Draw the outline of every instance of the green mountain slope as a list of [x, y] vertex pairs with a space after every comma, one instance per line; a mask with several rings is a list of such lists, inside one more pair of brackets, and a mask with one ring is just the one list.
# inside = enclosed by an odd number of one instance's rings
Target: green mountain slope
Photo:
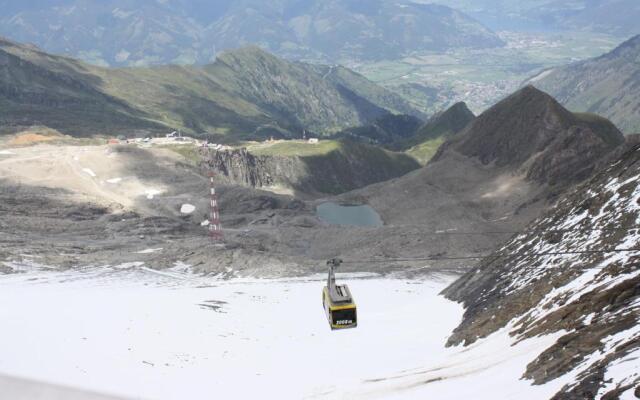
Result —
[[448, 109], [435, 115], [412, 136], [396, 145], [395, 149], [403, 149], [422, 164], [426, 164], [435, 154], [438, 149], [444, 142], [448, 138], [462, 131], [475, 117], [464, 102], [460, 102], [455, 104]]
[[397, 115], [387, 114], [366, 125], [346, 129], [338, 133], [336, 137], [347, 138], [357, 141], [367, 143], [379, 144], [385, 147], [392, 148], [399, 142], [413, 136], [422, 125], [423, 121], [415, 117], [403, 114]]
[[600, 57], [580, 62], [546, 72], [528, 81], [551, 94], [571, 110], [585, 112], [596, 113], [605, 116], [610, 119], [626, 134], [640, 132], [640, 35], [627, 41], [611, 52]]
[[423, 165], [427, 163], [446, 139], [462, 131], [475, 117], [464, 102], [459, 102], [447, 109], [432, 116], [426, 123], [415, 117], [403, 114], [397, 115], [387, 114], [377, 119], [370, 124], [347, 129], [338, 133], [336, 137], [341, 137], [362, 142], [379, 144], [390, 150], [404, 152]]
[[171, 129], [181, 129], [194, 134], [206, 132], [218, 136], [219, 141], [273, 136], [284, 137], [299, 137], [304, 129], [324, 136], [348, 127], [362, 125], [391, 111], [420, 113], [394, 94], [365, 80], [355, 73], [347, 75], [340, 84], [328, 79], [309, 65], [284, 61], [254, 46], [224, 53], [213, 63], [202, 67], [190, 66], [167, 66], [147, 68], [105, 68], [88, 65], [76, 60], [47, 54], [37, 49], [2, 40], [0, 47], [0, 121], [4, 127], [31, 125], [45, 125], [76, 136], [130, 134], [142, 130], [161, 133]]
[[69, 58], [50, 56], [35, 49], [16, 45], [0, 39], [0, 125], [3, 129], [13, 125], [45, 125], [56, 128], [64, 128], [70, 132], [81, 132], [88, 128], [92, 133], [100, 133], [107, 129], [115, 131], [126, 128], [131, 131], [141, 128], [159, 128], [157, 124], [146, 119], [145, 113], [133, 108], [123, 100], [112, 96], [100, 90], [101, 80], [82, 64]]

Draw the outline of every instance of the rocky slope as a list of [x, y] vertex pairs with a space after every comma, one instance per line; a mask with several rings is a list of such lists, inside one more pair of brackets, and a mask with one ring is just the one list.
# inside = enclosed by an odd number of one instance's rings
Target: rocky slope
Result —
[[543, 90], [547, 91], [570, 109], [576, 111], [597, 113], [610, 119], [627, 134], [636, 133], [640, 131], [640, 68], [640, 36], [635, 36], [612, 51], [600, 57], [580, 62], [551, 70], [531, 79], [530, 83]]
[[640, 147], [636, 142], [623, 150], [611, 165], [562, 198], [559, 203], [444, 291], [448, 298], [463, 302], [466, 308], [464, 319], [449, 340], [449, 344], [469, 344], [506, 327], [515, 341], [541, 335], [558, 334], [560, 339], [529, 364], [522, 376], [536, 384], [543, 384], [554, 379], [563, 379], [567, 384], [552, 398], [557, 399], [633, 398], [634, 390], [637, 397], [640, 382], [640, 206]]
[[159, 128], [161, 125], [145, 119], [145, 115], [122, 100], [106, 93], [97, 86], [99, 78], [86, 73], [83, 65], [73, 60], [61, 57], [50, 56], [31, 47], [18, 45], [0, 38], [0, 128], [5, 129], [14, 125], [27, 125], [38, 124], [64, 128], [68, 131], [80, 133], [88, 123], [92, 126], [92, 132], [97, 133], [105, 129], [134, 131], [141, 128]]
[[255, 43], [282, 56], [319, 59], [335, 62], [341, 59], [383, 59], [396, 58], [411, 51], [440, 50], [452, 47], [473, 47], [482, 48], [499, 46], [503, 43], [495, 34], [465, 14], [444, 6], [416, 4], [408, 1], [399, 2], [388, 0], [363, 1], [287, 0], [265, 2], [260, 0], [218, 0], [214, 4], [204, 1], [161, 1], [119, 0], [106, 3], [95, 0], [57, 0], [24, 2], [0, 1], [0, 34], [19, 41], [34, 43], [49, 51], [62, 53], [101, 65], [133, 66], [174, 63], [186, 64], [211, 62], [219, 52]]
[[332, 81], [308, 65], [284, 61], [255, 47], [245, 48], [223, 54], [212, 64], [201, 67], [170, 66], [151, 68], [131, 68], [113, 69], [94, 67], [72, 59], [50, 55], [30, 46], [25, 46], [0, 39], [0, 120], [5, 130], [15, 126], [43, 125], [77, 136], [134, 134], [141, 130], [164, 133], [171, 130], [181, 128], [194, 134], [210, 133], [218, 136], [217, 140], [233, 140], [238, 138], [279, 136], [299, 137], [305, 129], [322, 134], [334, 132], [348, 127], [362, 125], [391, 112], [422, 114], [397, 96], [354, 73], [342, 72], [340, 83]]
[[[391, 153], [359, 144], [343, 153], [328, 139], [302, 149], [293, 141], [283, 141], [275, 148], [265, 143], [256, 144], [258, 149], [249, 148], [254, 157], [238, 155], [238, 160], [219, 159], [228, 169], [231, 185], [218, 186], [222, 219], [228, 249], [212, 252], [202, 222], [208, 218], [208, 183], [201, 169], [166, 148], [126, 146], [68, 146], [64, 149], [47, 145], [2, 150], [0, 165], [6, 178], [0, 184], [0, 209], [0, 226], [4, 241], [0, 242], [0, 258], [20, 259], [22, 253], [44, 257], [39, 261], [55, 265], [74, 265], [79, 257], [95, 264], [142, 261], [156, 268], [165, 268], [178, 261], [189, 263], [199, 271], [224, 274], [227, 267], [259, 276], [307, 274], [311, 271], [324, 271], [325, 260], [337, 256], [356, 262], [345, 265], [345, 271], [403, 272], [421, 274], [448, 267], [468, 268], [475, 262], [471, 259], [432, 263], [427, 261], [362, 263], [356, 260], [375, 258], [379, 260], [416, 257], [479, 256], [496, 249], [498, 245], [546, 209], [553, 200], [599, 165], [623, 137], [605, 121], [581, 120], [561, 107], [547, 95], [529, 87], [513, 95], [473, 121], [441, 150], [436, 161], [402, 176], [337, 196], [285, 196], [252, 188], [287, 178], [290, 172], [308, 171], [308, 176], [292, 175], [294, 183], [311, 185], [316, 192], [334, 193], [396, 175], [404, 164]], [[381, 216], [385, 226], [335, 226], [321, 222], [314, 209], [324, 201], [352, 204], [369, 203]], [[477, 139], [482, 152], [473, 152], [465, 143]], [[528, 136], [514, 144], [509, 139], [524, 129]], [[43, 181], [39, 164], [45, 161], [50, 175]], [[196, 207], [189, 215], [180, 212], [185, 202]], [[163, 248], [162, 252], [139, 255], [137, 250]], [[277, 156], [289, 155], [287, 162], [273, 162]], [[259, 173], [262, 159], [270, 175]], [[489, 124], [495, 118], [500, 124]]]
[[613, 148], [623, 143], [623, 135], [610, 121], [595, 115], [574, 114], [562, 107], [555, 99], [529, 85], [503, 101], [476, 119], [459, 135], [451, 139], [441, 148], [432, 161], [436, 162], [443, 159], [452, 151], [471, 158], [476, 158], [484, 165], [492, 165], [499, 168], [505, 168], [523, 176], [528, 180], [551, 186], [570, 183], [581, 180], [590, 175], [597, 160]]
[[457, 237], [455, 232], [507, 232], [519, 229], [538, 215], [561, 193], [571, 186], [590, 176], [600, 160], [624, 141], [623, 135], [610, 123], [600, 120], [586, 119], [569, 112], [548, 95], [532, 87], [527, 87], [507, 98], [472, 121], [465, 129], [442, 145], [433, 159], [425, 167], [394, 180], [355, 191], [341, 196], [347, 201], [367, 202], [379, 212], [386, 224], [393, 226], [412, 226], [417, 237], [423, 232], [431, 234], [427, 238], [428, 247], [416, 240], [407, 245], [401, 252], [418, 252], [444, 255], [479, 254], [491, 250], [509, 236], [497, 234]]
[[[338, 194], [374, 183], [385, 181], [405, 174], [419, 167], [418, 163], [404, 154], [391, 152], [369, 145], [348, 141], [339, 141], [316, 145], [301, 143], [294, 144], [284, 143], [276, 144], [253, 152], [246, 149], [219, 151], [204, 150], [203, 157], [208, 160], [208, 167], [217, 172], [221, 182], [231, 185], [268, 189], [287, 189], [310, 194]], [[312, 148], [318, 146], [317, 150]]]

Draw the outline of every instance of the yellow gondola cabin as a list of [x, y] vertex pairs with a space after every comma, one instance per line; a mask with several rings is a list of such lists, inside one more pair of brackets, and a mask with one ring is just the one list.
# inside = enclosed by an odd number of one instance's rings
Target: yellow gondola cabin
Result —
[[339, 329], [355, 328], [357, 325], [357, 308], [352, 296], [347, 285], [336, 285], [334, 270], [343, 262], [338, 259], [334, 259], [327, 262], [329, 268], [329, 272], [327, 284], [323, 289], [322, 297], [323, 305], [329, 324], [332, 330]]

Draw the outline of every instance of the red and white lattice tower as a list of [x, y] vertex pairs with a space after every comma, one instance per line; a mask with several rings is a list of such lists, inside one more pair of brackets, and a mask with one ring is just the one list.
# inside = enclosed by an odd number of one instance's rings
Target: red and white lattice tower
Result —
[[209, 172], [210, 186], [210, 210], [209, 223], [208, 228], [210, 237], [213, 242], [222, 242], [224, 238], [220, 221], [220, 216], [217, 197], [215, 189], [214, 181], [215, 173], [212, 171]]

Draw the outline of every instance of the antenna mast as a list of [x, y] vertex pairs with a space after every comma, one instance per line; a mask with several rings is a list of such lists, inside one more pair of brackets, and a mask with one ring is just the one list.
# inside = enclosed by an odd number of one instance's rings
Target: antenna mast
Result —
[[209, 235], [213, 243], [214, 242], [222, 242], [224, 238], [220, 221], [220, 216], [217, 196], [214, 183], [215, 173], [213, 170], [209, 170], [210, 190], [210, 210], [208, 230], [209, 230]]

